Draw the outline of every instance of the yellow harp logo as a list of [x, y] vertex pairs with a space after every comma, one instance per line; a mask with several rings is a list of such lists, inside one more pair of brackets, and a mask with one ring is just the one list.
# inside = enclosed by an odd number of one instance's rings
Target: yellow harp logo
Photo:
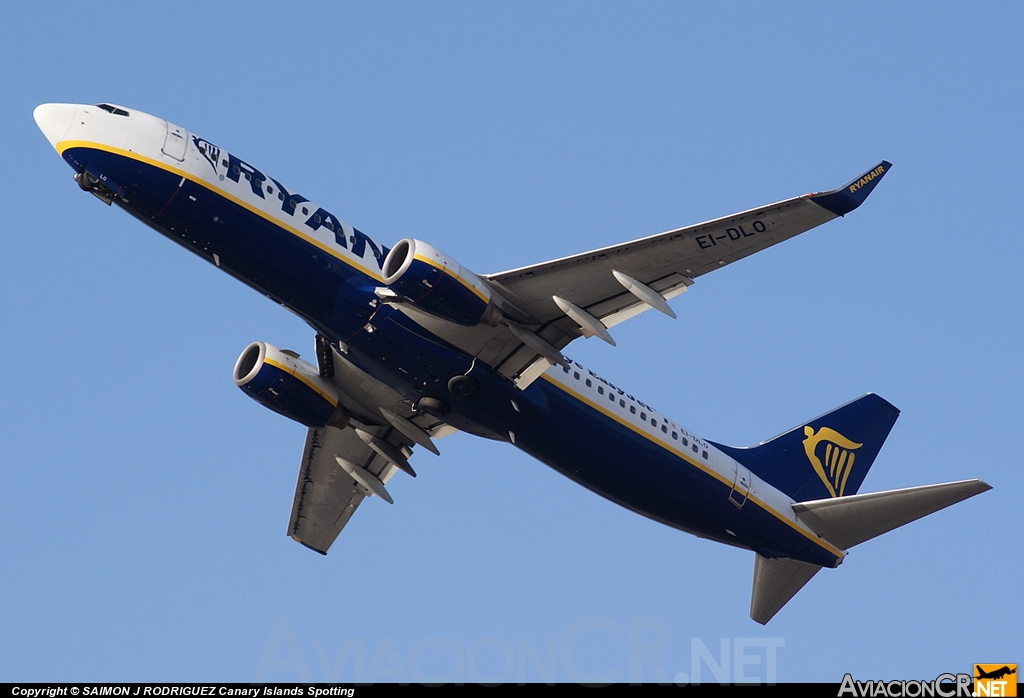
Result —
[[[808, 459], [832, 497], [843, 496], [847, 480], [852, 470], [855, 457], [854, 451], [864, 444], [853, 442], [831, 428], [823, 427], [816, 432], [809, 426], [804, 426], [805, 438], [803, 444]], [[822, 442], [825, 448], [817, 449]]]

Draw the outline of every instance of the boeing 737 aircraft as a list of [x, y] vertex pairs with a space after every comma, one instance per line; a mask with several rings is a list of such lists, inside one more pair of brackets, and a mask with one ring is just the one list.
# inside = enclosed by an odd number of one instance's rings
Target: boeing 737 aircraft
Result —
[[72, 171], [79, 187], [108, 205], [114, 204], [177, 243], [299, 315], [315, 332], [316, 366], [260, 340], [244, 348], [233, 369], [235, 384], [259, 403], [308, 427], [288, 528], [291, 538], [324, 555], [366, 496], [393, 502], [386, 485], [398, 471], [415, 478], [410, 460], [414, 446], [439, 454], [433, 440], [456, 431], [508, 442], [603, 497], [666, 525], [756, 553], [750, 617], [765, 624], [822, 568], [837, 568], [851, 547], [991, 488], [979, 479], [858, 495], [858, 490], [900, 412], [881, 397], [870, 393], [757, 446], [736, 449], [699, 437], [624, 390], [563, 355], [563, 348], [578, 337], [595, 337], [614, 345], [610, 330], [649, 308], [676, 317], [667, 301], [685, 292], [698, 277], [850, 212], [859, 207], [891, 167], [884, 161], [837, 190], [802, 196], [625, 243], [495, 274], [476, 275], [430, 244], [409, 237], [387, 247], [234, 154], [169, 122], [125, 107], [106, 104], [44, 104], [34, 110], [35, 122]]

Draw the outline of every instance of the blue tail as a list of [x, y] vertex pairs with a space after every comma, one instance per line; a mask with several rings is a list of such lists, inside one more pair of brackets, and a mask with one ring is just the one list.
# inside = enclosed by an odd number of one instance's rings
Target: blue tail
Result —
[[899, 414], [899, 410], [879, 396], [870, 393], [754, 447], [740, 448], [714, 444], [759, 477], [799, 502], [856, 494]]

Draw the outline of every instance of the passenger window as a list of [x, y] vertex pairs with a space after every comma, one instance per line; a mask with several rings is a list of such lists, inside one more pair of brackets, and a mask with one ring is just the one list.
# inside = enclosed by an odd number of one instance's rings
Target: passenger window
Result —
[[642, 412], [640, 413], [640, 417], [642, 421], [646, 421], [647, 419], [646, 413]]
[[613, 394], [609, 393], [609, 397], [610, 401], [614, 403], [615, 401], [615, 397]]
[[284, 201], [284, 193], [279, 191], [278, 193], [278, 197], [280, 201]]
[[630, 405], [630, 413], [632, 414], [636, 414], [636, 410], [635, 406]]
[[[653, 417], [651, 419], [651, 423], [653, 426], [657, 426], [657, 419]], [[664, 431], [664, 426], [663, 429]]]
[[228, 167], [229, 163], [227, 159], [223, 159], [222, 162], [222, 166], [227, 167]]
[[674, 440], [678, 440], [678, 433], [674, 431], [672, 433], [672, 439]]
[[601, 395], [605, 394], [604, 393], [604, 388], [600, 386], [598, 388], [598, 393]]
[[625, 407], [625, 401], [621, 399], [619, 401], [619, 406], [623, 408]]
[[663, 426], [662, 424], [661, 429], [663, 433], [667, 433], [668, 431], [667, 427], [664, 424]]
[[695, 453], [697, 453], [699, 449], [698, 450], [698, 446], [695, 442], [692, 446], [692, 451]]
[[267, 187], [267, 193], [269, 194], [273, 194], [273, 187], [269, 185]]
[[580, 375], [579, 373], [574, 371], [574, 379], [578, 380], [580, 379]]
[[707, 459], [708, 457], [708, 452], [706, 451], [702, 451], [702, 455], [703, 459]]
[[592, 383], [590, 379], [589, 378], [585, 380], [585, 383], [587, 387], [592, 387]]
[[304, 215], [308, 215], [308, 209], [307, 207], [303, 207], [302, 210], [302, 212]]
[[313, 216], [313, 220], [314, 224], [318, 224], [322, 221], [318, 213]]
[[237, 175], [238, 174], [240, 173], [240, 169], [237, 165], [233, 167], [233, 173]]
[[567, 374], [569, 373], [569, 369], [567, 366], [563, 366], [562, 368], [563, 372]]

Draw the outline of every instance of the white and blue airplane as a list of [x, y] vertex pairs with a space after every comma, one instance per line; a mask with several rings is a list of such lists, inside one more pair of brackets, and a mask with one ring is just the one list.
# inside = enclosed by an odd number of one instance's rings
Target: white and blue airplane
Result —
[[167, 121], [122, 105], [44, 104], [34, 110], [35, 122], [72, 171], [79, 187], [132, 216], [300, 316], [315, 330], [316, 366], [262, 341], [244, 348], [232, 372], [236, 384], [259, 403], [308, 427], [288, 528], [291, 538], [324, 555], [365, 497], [374, 496], [392, 503], [386, 484], [398, 471], [417, 476], [409, 460], [415, 445], [438, 454], [434, 440], [455, 430], [510, 443], [595, 493], [670, 527], [755, 552], [750, 616], [765, 624], [822, 568], [837, 568], [851, 547], [991, 488], [978, 479], [858, 495], [858, 490], [900, 412], [878, 395], [868, 394], [756, 446], [736, 449], [697, 436], [635, 397], [562, 354], [563, 348], [578, 337], [597, 337], [614, 346], [609, 329], [651, 308], [675, 318], [668, 300], [683, 293], [698, 277], [857, 209], [891, 167], [884, 161], [837, 190], [802, 196], [625, 243], [500, 273], [477, 275], [428, 243], [409, 237], [387, 247], [234, 154]]

